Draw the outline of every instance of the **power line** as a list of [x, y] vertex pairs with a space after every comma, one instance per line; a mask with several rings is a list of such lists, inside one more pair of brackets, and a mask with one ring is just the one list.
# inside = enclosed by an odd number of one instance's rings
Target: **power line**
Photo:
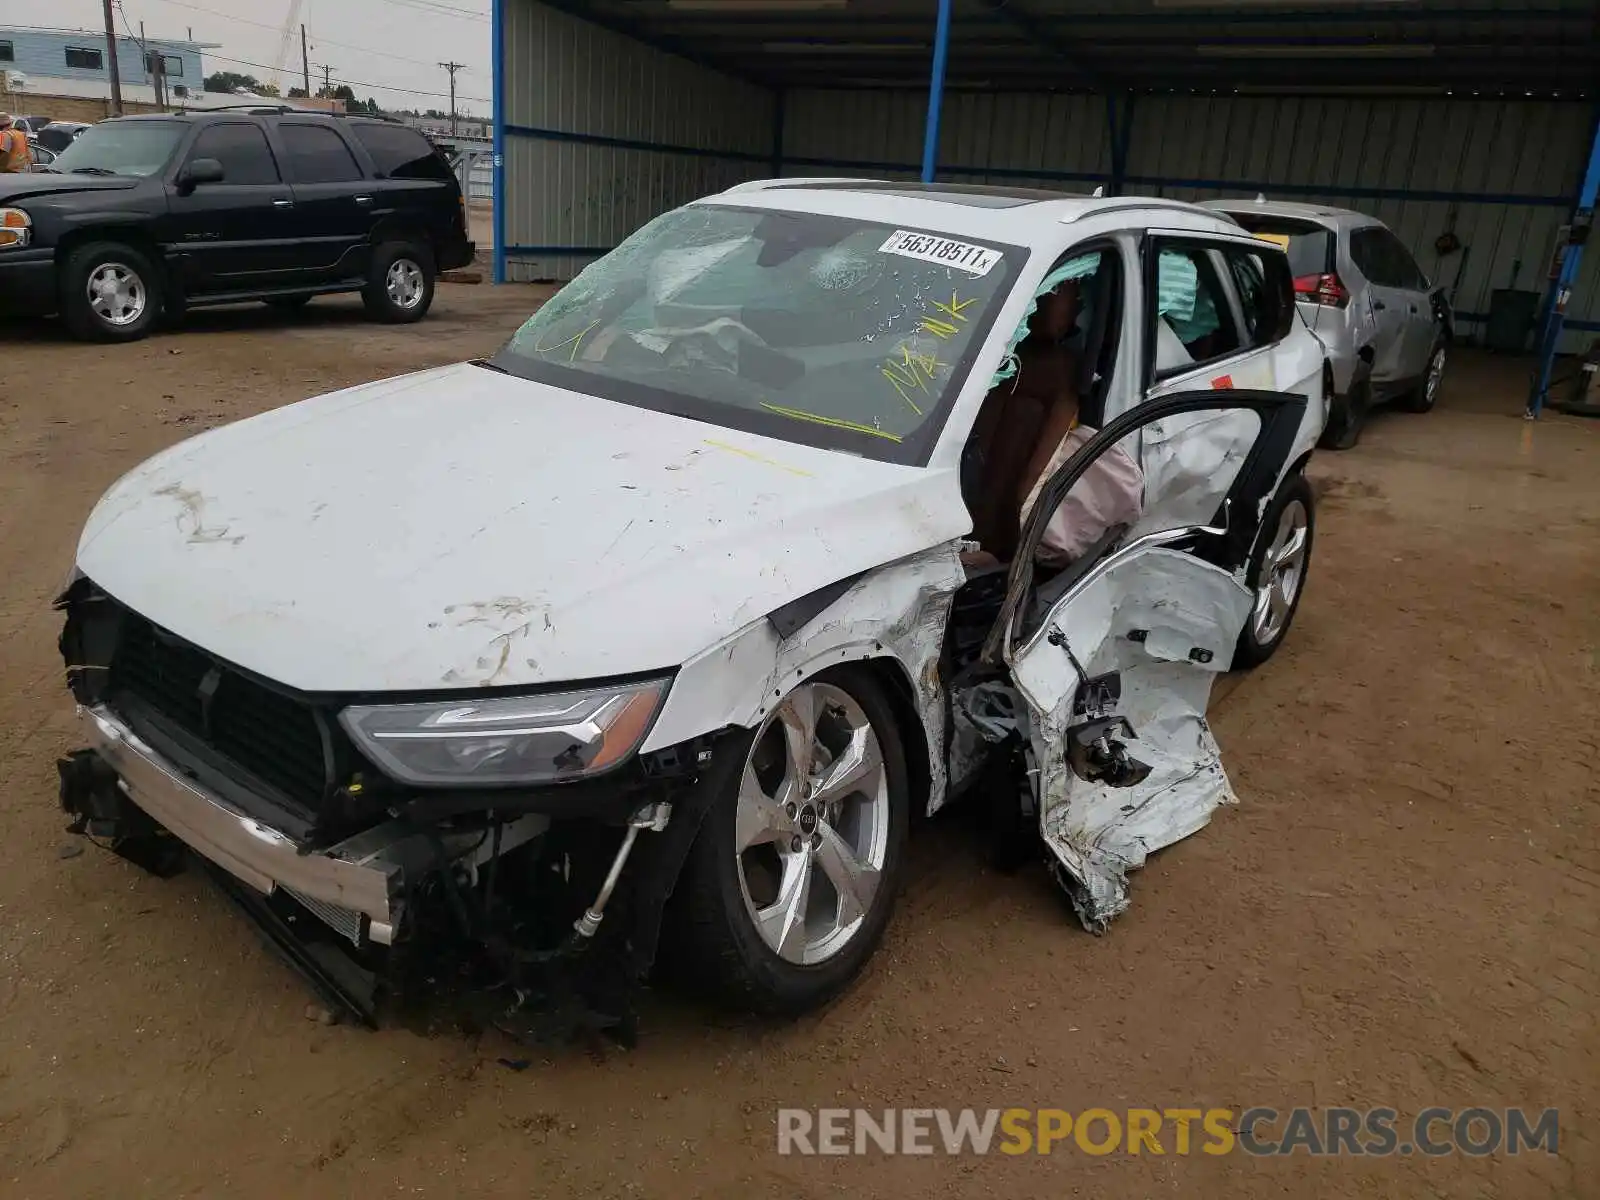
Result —
[[[224, 20], [278, 33], [282, 27], [228, 14], [183, 0], [159, 0], [161, 3], [214, 16]], [[318, 35], [315, 39], [318, 43], [330, 45], [364, 54], [382, 57], [424, 67], [433, 67], [434, 63], [336, 40]]]
[[[442, 99], [448, 99], [448, 93], [430, 91], [396, 86], [391, 84], [366, 82], [341, 78], [333, 81], [337, 84], [344, 84], [354, 88], [367, 88]], [[265, 64], [208, 53], [205, 58], [233, 65], [251, 67], [267, 71], [276, 69]], [[482, 103], [493, 103], [488, 97], [459, 96], [459, 99]]]

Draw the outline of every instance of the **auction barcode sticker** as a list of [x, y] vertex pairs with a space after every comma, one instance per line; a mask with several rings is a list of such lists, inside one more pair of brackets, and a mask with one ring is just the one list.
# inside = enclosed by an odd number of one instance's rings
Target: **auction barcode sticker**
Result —
[[897, 230], [881, 245], [880, 252], [894, 254], [948, 266], [978, 276], [986, 275], [1003, 257], [1000, 251], [983, 246], [912, 231]]

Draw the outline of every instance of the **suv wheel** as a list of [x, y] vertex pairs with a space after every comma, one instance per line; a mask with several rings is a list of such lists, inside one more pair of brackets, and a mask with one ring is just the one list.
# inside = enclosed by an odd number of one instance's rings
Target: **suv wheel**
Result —
[[73, 335], [86, 341], [131, 341], [144, 337], [163, 311], [164, 301], [157, 269], [143, 252], [122, 243], [98, 242], [82, 246], [68, 254], [62, 273], [60, 309], [64, 320]]
[[797, 685], [770, 713], [751, 742], [744, 767], [705, 817], [673, 899], [674, 973], [735, 1008], [795, 1015], [821, 1005], [848, 985], [876, 949], [888, 922], [898, 882], [909, 818], [909, 777], [893, 709], [870, 672], [844, 666]]
[[1315, 522], [1313, 493], [1304, 475], [1296, 472], [1285, 480], [1270, 506], [1250, 560], [1247, 581], [1255, 596], [1255, 603], [1236, 646], [1233, 666], [1242, 670], [1257, 666], [1268, 660], [1285, 639], [1302, 597], [1312, 555]]
[[1447, 359], [1447, 346], [1441, 341], [1436, 343], [1430, 355], [1423, 378], [1416, 388], [1405, 397], [1401, 406], [1405, 411], [1415, 413], [1427, 413], [1435, 407], [1442, 385]]
[[368, 313], [376, 319], [388, 323], [409, 323], [419, 320], [426, 315], [433, 301], [436, 271], [432, 255], [425, 248], [409, 243], [386, 243], [376, 249], [363, 297]]

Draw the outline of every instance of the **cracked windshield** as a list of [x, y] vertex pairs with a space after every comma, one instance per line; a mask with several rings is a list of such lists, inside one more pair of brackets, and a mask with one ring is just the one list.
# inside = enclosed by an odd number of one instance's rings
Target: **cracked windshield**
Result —
[[659, 217], [586, 270], [535, 314], [492, 362], [514, 374], [636, 405], [793, 440], [904, 462], [929, 447], [1015, 272], [1022, 252], [895, 226], [810, 214], [695, 206]]

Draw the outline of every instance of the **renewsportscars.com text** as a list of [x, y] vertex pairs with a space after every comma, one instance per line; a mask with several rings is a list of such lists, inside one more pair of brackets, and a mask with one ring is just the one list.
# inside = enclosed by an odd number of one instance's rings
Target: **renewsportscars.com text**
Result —
[[1551, 1110], [1427, 1107], [1408, 1119], [1393, 1108], [1183, 1108], [1069, 1109], [1050, 1108], [966, 1109], [779, 1109], [776, 1150], [783, 1155], [947, 1154], [956, 1155], [1081, 1153], [1091, 1155], [1226, 1155], [1240, 1152], [1256, 1156], [1387, 1156], [1559, 1152], [1559, 1111]]

